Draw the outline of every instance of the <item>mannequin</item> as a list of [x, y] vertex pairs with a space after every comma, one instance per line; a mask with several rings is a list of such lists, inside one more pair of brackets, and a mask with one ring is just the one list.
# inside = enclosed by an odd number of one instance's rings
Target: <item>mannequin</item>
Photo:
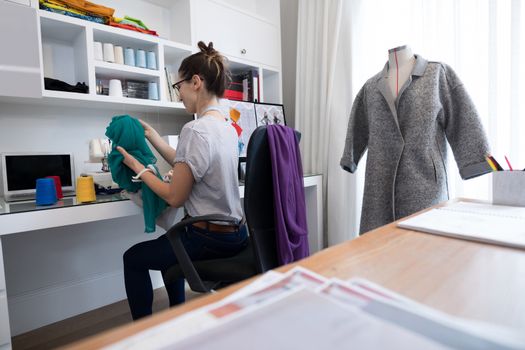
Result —
[[489, 145], [475, 106], [466, 89], [453, 69], [445, 63], [425, 60], [421, 55], [414, 55], [406, 45], [389, 50], [389, 60], [380, 72], [368, 79], [355, 98], [350, 116], [344, 150], [340, 163], [343, 169], [352, 173], [356, 171], [360, 158], [367, 152], [365, 183], [361, 218], [360, 233], [364, 233], [449, 199], [447, 177], [447, 143], [452, 150], [462, 179], [469, 179], [492, 171], [484, 157], [489, 153]]
[[415, 64], [416, 59], [411, 49], [407, 44], [403, 46], [397, 47], [389, 50], [388, 64], [388, 85], [394, 98], [397, 98], [402, 88], [409, 78]]

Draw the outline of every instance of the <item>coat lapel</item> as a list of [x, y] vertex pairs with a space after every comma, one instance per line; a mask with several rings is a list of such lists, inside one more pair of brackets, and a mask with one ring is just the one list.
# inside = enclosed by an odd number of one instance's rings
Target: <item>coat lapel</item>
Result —
[[378, 81], [378, 88], [383, 97], [388, 105], [392, 116], [397, 126], [398, 131], [400, 131], [397, 114], [397, 110], [394, 97], [391, 92], [388, 86], [387, 82], [388, 66], [388, 62], [387, 62]]
[[424, 73], [428, 63], [429, 62], [419, 55], [415, 55], [416, 60], [413, 68], [411, 74], [408, 79], [402, 87], [400, 92], [397, 98], [393, 96], [387, 82], [388, 80], [388, 75], [389, 65], [387, 61], [385, 65], [379, 78], [377, 82], [378, 89], [388, 105], [395, 122], [398, 130], [402, 138], [402, 134], [399, 125], [398, 117], [397, 112], [397, 108], [401, 97], [404, 91], [409, 87], [412, 82], [412, 76], [422, 76]]

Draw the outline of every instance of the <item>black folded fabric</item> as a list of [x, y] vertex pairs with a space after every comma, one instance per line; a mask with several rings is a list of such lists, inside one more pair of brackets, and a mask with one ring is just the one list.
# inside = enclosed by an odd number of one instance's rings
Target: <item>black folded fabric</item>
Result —
[[62, 91], [80, 93], [89, 93], [89, 87], [83, 82], [81, 83], [79, 82], [74, 86], [62, 81], [56, 79], [44, 77], [45, 90], [49, 90]]

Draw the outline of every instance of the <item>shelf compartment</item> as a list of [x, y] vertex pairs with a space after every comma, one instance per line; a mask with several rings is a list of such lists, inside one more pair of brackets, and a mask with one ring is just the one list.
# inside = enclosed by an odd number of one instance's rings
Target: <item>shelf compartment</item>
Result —
[[77, 82], [84, 82], [89, 85], [87, 57], [87, 37], [86, 28], [73, 23], [60, 21], [49, 18], [41, 17], [41, 28], [43, 65], [44, 77], [56, 79], [63, 81], [74, 86]]
[[281, 76], [280, 72], [274, 70], [263, 68], [262, 71], [262, 88], [261, 95], [264, 96], [263, 102], [272, 103], [282, 104], [282, 100], [281, 98], [282, 94], [281, 87]]
[[178, 79], [178, 70], [183, 60], [187, 57], [192, 54], [191, 48], [185, 45], [181, 44], [177, 44], [172, 42], [166, 41], [161, 42], [163, 48], [164, 56], [164, 65], [167, 71], [167, 72], [161, 72], [161, 92], [163, 100], [170, 101], [170, 92], [169, 94], [170, 87], [168, 86], [167, 77], [166, 73], [170, 74], [171, 84], [175, 83]]

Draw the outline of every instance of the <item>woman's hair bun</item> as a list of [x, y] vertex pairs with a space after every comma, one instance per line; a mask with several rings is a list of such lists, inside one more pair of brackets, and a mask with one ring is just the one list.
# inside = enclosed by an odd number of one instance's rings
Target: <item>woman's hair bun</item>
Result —
[[199, 41], [198, 44], [198, 46], [201, 52], [209, 56], [215, 56], [219, 53], [213, 47], [213, 42], [209, 42], [209, 43], [207, 46], [203, 41]]
[[178, 71], [180, 76], [189, 79], [195, 75], [199, 75], [205, 82], [207, 91], [214, 93], [218, 97], [222, 97], [226, 88], [230, 85], [230, 71], [229, 71], [227, 58], [214, 48], [212, 42], [209, 42], [207, 46], [203, 41], [199, 41], [197, 45], [200, 51], [187, 57], [182, 61]]

